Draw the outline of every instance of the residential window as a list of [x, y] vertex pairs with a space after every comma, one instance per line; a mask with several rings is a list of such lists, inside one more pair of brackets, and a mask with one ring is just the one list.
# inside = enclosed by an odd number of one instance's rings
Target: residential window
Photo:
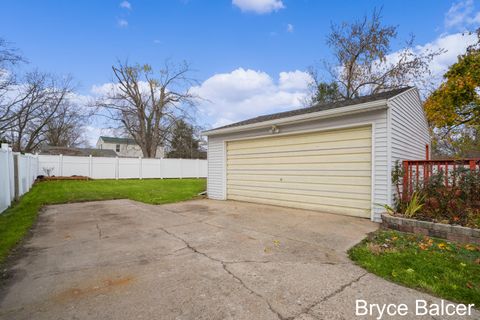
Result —
[[116, 152], [120, 152], [120, 144], [117, 144], [116, 147]]

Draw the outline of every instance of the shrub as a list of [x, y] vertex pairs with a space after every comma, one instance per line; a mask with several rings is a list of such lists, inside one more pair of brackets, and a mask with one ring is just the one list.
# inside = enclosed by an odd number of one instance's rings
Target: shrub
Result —
[[445, 185], [445, 173], [442, 169], [430, 175], [427, 181], [419, 181], [419, 183], [413, 186], [413, 193], [407, 197], [402, 196], [401, 189], [401, 184], [404, 174], [403, 167], [397, 162], [392, 171], [392, 182], [396, 189], [394, 208], [395, 212], [403, 215], [407, 217], [414, 217], [418, 219], [445, 223], [456, 224], [478, 228], [480, 228], [480, 171], [461, 167], [454, 170], [449, 174], [448, 186]]

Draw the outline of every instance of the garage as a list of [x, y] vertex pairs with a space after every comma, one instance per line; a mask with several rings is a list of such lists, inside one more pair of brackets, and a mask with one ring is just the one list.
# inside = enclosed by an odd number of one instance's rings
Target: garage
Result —
[[260, 116], [203, 132], [208, 138], [208, 163], [207, 194], [210, 199], [249, 202], [310, 210], [314, 211], [368, 218], [374, 221], [381, 221], [382, 204], [393, 204], [394, 187], [391, 182], [391, 172], [396, 162], [406, 159], [425, 159], [430, 139], [428, 126], [417, 89], [408, 87], [378, 93], [371, 95]]
[[314, 132], [265, 138], [227, 141], [227, 199], [278, 205], [365, 217], [370, 217], [371, 201], [371, 126], [364, 126], [359, 128]]

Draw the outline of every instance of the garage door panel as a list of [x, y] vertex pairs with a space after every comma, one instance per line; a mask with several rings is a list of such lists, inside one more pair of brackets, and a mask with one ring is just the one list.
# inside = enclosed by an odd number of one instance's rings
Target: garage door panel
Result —
[[[230, 181], [235, 180], [235, 182], [243, 181], [252, 182], [256, 181], [275, 182], [283, 181], [283, 182], [319, 184], [348, 185], [364, 185], [371, 186], [371, 181], [369, 176], [369, 172], [364, 174], [364, 176], [350, 176], [346, 175], [344, 176], [338, 175], [338, 172], [330, 172], [335, 175], [326, 175], [326, 172], [322, 172], [322, 175], [313, 175], [303, 172], [295, 172], [295, 175], [290, 176], [286, 175], [278, 175], [278, 173], [274, 173], [270, 175], [263, 173], [261, 175], [257, 174], [228, 174], [227, 179], [228, 183], [233, 183]], [[357, 175], [363, 172], [355, 172]], [[300, 175], [300, 173], [305, 173], [304, 175]]]
[[[318, 190], [306, 188], [296, 188], [288, 189], [277, 187], [261, 187], [257, 186], [255, 190], [262, 192], [273, 193], [280, 193], [292, 195], [302, 195], [320, 197], [318, 198], [324, 197], [331, 198], [346, 199], [363, 200], [368, 193], [365, 190], [360, 193], [356, 192], [346, 192], [337, 190], [341, 188], [336, 188], [336, 191], [324, 190]], [[229, 185], [229, 194], [238, 194], [242, 191], [250, 191], [252, 187], [245, 186]]]
[[229, 159], [250, 159], [270, 157], [289, 157], [296, 156], [299, 154], [306, 156], [328, 155], [332, 155], [357, 154], [370, 154], [371, 150], [371, 146], [365, 147], [350, 147], [347, 149], [344, 147], [340, 147], [336, 146], [331, 148], [323, 149], [318, 149], [313, 148], [309, 149], [293, 148], [290, 151], [287, 147], [283, 149], [287, 151], [266, 151], [264, 147], [260, 150], [255, 150], [249, 153], [242, 153], [234, 154], [233, 152], [229, 154]]
[[329, 184], [326, 180], [324, 184], [314, 183], [301, 183], [285, 181], [280, 182], [276, 181], [266, 181], [238, 180], [228, 183], [228, 189], [235, 188], [242, 188], [247, 189], [252, 187], [264, 189], [274, 188], [277, 189], [290, 190], [292, 191], [297, 190], [304, 191], [304, 190], [325, 192], [334, 193], [359, 194], [363, 196], [371, 193], [371, 188], [370, 184], [360, 185], [352, 183], [353, 182], [348, 180], [349, 184]]
[[371, 164], [368, 162], [358, 162], [354, 163], [301, 163], [279, 164], [245, 164], [247, 165], [239, 164], [234, 164], [228, 165], [229, 170], [268, 170], [272, 171], [277, 170], [339, 170], [346, 171], [367, 170], [371, 169]]
[[[327, 150], [339, 148], [367, 147], [371, 146], [371, 141], [369, 138], [361, 137], [353, 137], [349, 140], [332, 140], [316, 142], [298, 140], [300, 141], [294, 143], [290, 141], [281, 143], [281, 141], [275, 144], [269, 144], [263, 143], [259, 146], [250, 145], [246, 145], [240, 148], [235, 147], [229, 144], [227, 147], [228, 152], [233, 155], [238, 154], [267, 151], [269, 152], [280, 151], [310, 150]], [[266, 140], [264, 139], [256, 139], [251, 141], [257, 142], [257, 140]], [[235, 141], [235, 143], [241, 142], [243, 141]]]
[[336, 154], [332, 155], [327, 154], [321, 155], [308, 155], [302, 154], [302, 156], [297, 156], [293, 155], [289, 156], [281, 157], [270, 156], [261, 158], [241, 159], [234, 159], [230, 158], [227, 160], [229, 165], [242, 164], [289, 164], [296, 163], [294, 164], [305, 163], [329, 163], [333, 162], [340, 163], [350, 163], [359, 162], [370, 163], [370, 159], [371, 155], [368, 153], [357, 154], [344, 153], [340, 154]]
[[366, 200], [350, 199], [346, 199], [342, 198], [312, 195], [301, 195], [295, 194], [284, 192], [286, 191], [280, 192], [263, 191], [259, 190], [252, 191], [246, 190], [232, 189], [229, 193], [229, 195], [233, 196], [237, 195], [242, 196], [247, 196], [258, 197], [268, 199], [281, 199], [287, 201], [303, 202], [314, 203], [325, 205], [348, 207], [366, 209], [370, 208], [370, 202]]
[[[322, 142], [341, 141], [364, 139], [368, 139], [371, 137], [370, 130], [366, 128], [359, 128], [361, 129], [339, 130], [324, 132], [321, 134], [310, 134], [310, 133], [295, 135], [261, 138], [249, 140], [242, 140], [236, 141], [228, 146], [228, 151], [235, 150], [267, 147], [274, 146], [280, 146], [301, 144]], [[289, 137], [286, 140], [285, 137]]]
[[255, 139], [227, 142], [227, 198], [248, 201], [274, 204], [305, 208], [369, 217], [371, 208], [371, 127], [348, 129]]
[[259, 203], [262, 204], [279, 206], [290, 207], [301, 209], [311, 210], [334, 213], [338, 214], [354, 216], [361, 217], [369, 217], [370, 213], [369, 209], [365, 210], [365, 209], [354, 208], [337, 206], [331, 206], [319, 204], [300, 202], [284, 201], [280, 199], [271, 200], [271, 199], [237, 196], [232, 196], [228, 199], [240, 201]]

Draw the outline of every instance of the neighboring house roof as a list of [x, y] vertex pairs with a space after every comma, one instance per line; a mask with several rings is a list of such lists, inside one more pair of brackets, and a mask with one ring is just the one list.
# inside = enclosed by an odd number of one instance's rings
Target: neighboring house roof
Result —
[[130, 138], [124, 138], [112, 137], [100, 136], [100, 139], [107, 143], [124, 144], [137, 144], [134, 139]]
[[42, 146], [39, 154], [44, 155], [60, 155], [60, 154], [68, 156], [88, 156], [90, 155], [98, 157], [116, 157], [117, 155], [114, 150], [105, 149], [83, 148], [72, 148], [68, 147], [50, 146]]
[[345, 107], [390, 99], [408, 90], [412, 89], [412, 87], [405, 87], [403, 88], [395, 89], [374, 94], [351, 99], [322, 104], [318, 104], [310, 107], [260, 116], [220, 127], [210, 130], [204, 132], [205, 135], [214, 134], [225, 129], [240, 127], [275, 120], [310, 114], [335, 109], [340, 109]]

